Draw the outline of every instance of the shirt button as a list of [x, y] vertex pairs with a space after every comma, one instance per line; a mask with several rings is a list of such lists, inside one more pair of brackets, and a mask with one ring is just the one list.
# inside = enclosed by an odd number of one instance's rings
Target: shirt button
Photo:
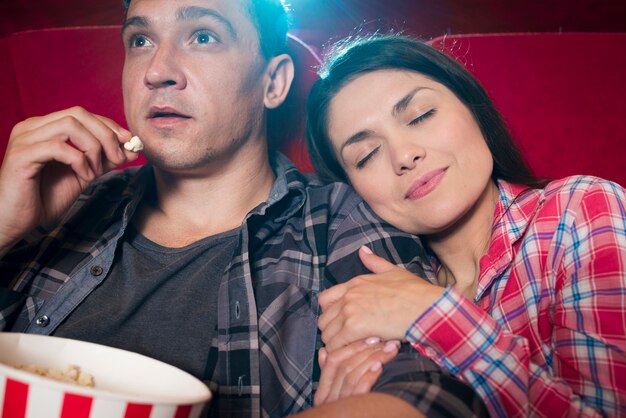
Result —
[[240, 301], [236, 301], [235, 306], [235, 317], [236, 319], [240, 319], [241, 313]]
[[46, 327], [49, 323], [49, 317], [45, 315], [41, 316], [36, 319], [36, 324], [41, 327]]
[[101, 276], [104, 270], [102, 267], [98, 265], [95, 265], [91, 267], [90, 272], [93, 276]]

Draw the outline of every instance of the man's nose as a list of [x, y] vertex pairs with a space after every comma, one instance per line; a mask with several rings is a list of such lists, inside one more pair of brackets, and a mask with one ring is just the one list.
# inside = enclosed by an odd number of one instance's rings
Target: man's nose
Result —
[[178, 89], [182, 89], [186, 87], [186, 79], [184, 73], [182, 72], [176, 47], [167, 43], [162, 43], [158, 47], [151, 60], [145, 74], [144, 83], [150, 89], [170, 87]]

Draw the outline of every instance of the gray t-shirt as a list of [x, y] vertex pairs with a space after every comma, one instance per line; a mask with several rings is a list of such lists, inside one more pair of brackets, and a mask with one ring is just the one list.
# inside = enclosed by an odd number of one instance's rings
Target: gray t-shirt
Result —
[[93, 342], [142, 353], [180, 368], [203, 380], [211, 378], [216, 359], [209, 359], [209, 352], [216, 328], [217, 314], [217, 293], [225, 269], [232, 257], [238, 237], [238, 229], [202, 239], [188, 246], [176, 249], [163, 247], [145, 238], [133, 228], [129, 227], [107, 277], [68, 317], [52, 335]]

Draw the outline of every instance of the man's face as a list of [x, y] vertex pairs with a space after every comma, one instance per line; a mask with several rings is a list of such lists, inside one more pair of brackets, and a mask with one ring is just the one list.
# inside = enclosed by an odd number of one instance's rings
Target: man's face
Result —
[[187, 171], [205, 167], [207, 163], [227, 160], [232, 154], [255, 141], [264, 141], [264, 71], [266, 64], [260, 53], [258, 34], [242, 0], [133, 0], [128, 11], [123, 34], [126, 55], [123, 76], [123, 86], [125, 113], [131, 132], [141, 138], [145, 145], [144, 153], [154, 165], [172, 171]]

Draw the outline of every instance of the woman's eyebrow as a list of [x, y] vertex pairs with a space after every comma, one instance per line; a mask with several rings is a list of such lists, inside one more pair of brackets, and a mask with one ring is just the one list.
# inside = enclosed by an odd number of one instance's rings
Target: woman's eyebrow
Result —
[[373, 134], [374, 133], [370, 130], [362, 130], [350, 136], [341, 146], [340, 151], [340, 156], [346, 146], [352, 145], [361, 141], [367, 138]]
[[397, 117], [400, 113], [404, 112], [412, 100], [415, 95], [421, 90], [426, 89], [426, 87], [417, 87], [406, 95], [396, 103], [393, 107], [392, 112], [392, 116]]

